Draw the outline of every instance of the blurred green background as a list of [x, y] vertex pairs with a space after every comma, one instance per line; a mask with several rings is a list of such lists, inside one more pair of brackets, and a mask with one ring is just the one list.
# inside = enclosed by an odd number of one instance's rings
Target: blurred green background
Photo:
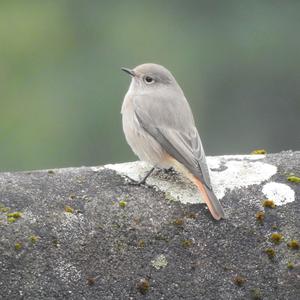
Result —
[[154, 62], [162, 64], [171, 70], [182, 87], [191, 104], [207, 155], [247, 153], [254, 149], [264, 148], [271, 152], [289, 149], [300, 150], [299, 118], [300, 108], [300, 1], [210, 1], [129, 1], [90, 1], [68, 0], [7, 1], [1, 0], [0, 8], [0, 170], [18, 170], [101, 164], [127, 161], [136, 159], [123, 137], [120, 110], [123, 97], [129, 85], [129, 78], [119, 70], [121, 66], [132, 67], [145, 62]]

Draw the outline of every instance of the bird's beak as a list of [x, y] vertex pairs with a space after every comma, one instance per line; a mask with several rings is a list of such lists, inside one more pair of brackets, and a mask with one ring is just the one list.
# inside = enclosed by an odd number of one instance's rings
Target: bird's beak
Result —
[[121, 67], [123, 68], [120, 69], [127, 73], [133, 77], [136, 75], [134, 71], [128, 68]]

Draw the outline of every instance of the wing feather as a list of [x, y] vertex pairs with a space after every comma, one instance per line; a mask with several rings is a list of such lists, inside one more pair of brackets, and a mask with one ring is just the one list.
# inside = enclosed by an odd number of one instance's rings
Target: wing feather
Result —
[[[140, 124], [166, 151], [169, 154], [186, 167], [192, 174], [198, 178], [211, 190], [211, 183], [205, 155], [199, 135], [194, 123], [193, 115], [187, 102], [184, 97], [184, 104], [177, 99], [171, 101], [165, 98], [159, 99], [160, 103], [151, 101], [143, 96], [142, 99], [137, 99], [135, 107], [135, 114]], [[174, 113], [180, 111], [180, 116]], [[161, 109], [163, 106], [163, 113]]]

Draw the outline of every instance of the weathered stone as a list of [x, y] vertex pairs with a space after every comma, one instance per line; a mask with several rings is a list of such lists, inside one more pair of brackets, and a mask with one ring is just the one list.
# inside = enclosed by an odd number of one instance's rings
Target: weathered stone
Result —
[[[300, 250], [286, 246], [292, 240], [300, 241], [300, 184], [286, 179], [292, 174], [300, 176], [300, 152], [289, 151], [265, 156], [229, 156], [208, 158], [209, 164], [212, 169], [212, 182], [229, 218], [218, 222], [212, 219], [205, 205], [196, 203], [199, 194], [175, 174], [157, 171], [148, 182], [159, 187], [153, 188], [130, 186], [121, 174], [142, 176], [139, 170], [147, 167], [142, 163], [61, 169], [50, 171], [0, 173], [0, 299], [227, 299], [249, 299], [258, 292], [263, 299], [300, 299]], [[264, 208], [261, 201], [271, 196], [276, 204], [275, 208]], [[167, 263], [161, 268], [154, 268], [153, 263], [162, 254]], [[274, 243], [270, 237], [275, 232], [283, 235], [279, 244]], [[7, 213], [19, 213], [13, 222], [9, 222]], [[274, 258], [265, 253], [268, 248], [274, 249]], [[264, 218], [256, 219], [259, 211], [264, 212]], [[243, 284], [236, 284], [236, 278], [243, 278]], [[184, 190], [189, 193], [187, 202]], [[122, 200], [126, 205], [119, 205]]]

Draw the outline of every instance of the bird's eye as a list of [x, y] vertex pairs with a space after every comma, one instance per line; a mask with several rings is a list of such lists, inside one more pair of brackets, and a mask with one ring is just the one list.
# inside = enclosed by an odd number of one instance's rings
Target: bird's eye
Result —
[[151, 84], [155, 81], [154, 80], [153, 78], [149, 76], [145, 76], [144, 79], [145, 83], [147, 84]]

